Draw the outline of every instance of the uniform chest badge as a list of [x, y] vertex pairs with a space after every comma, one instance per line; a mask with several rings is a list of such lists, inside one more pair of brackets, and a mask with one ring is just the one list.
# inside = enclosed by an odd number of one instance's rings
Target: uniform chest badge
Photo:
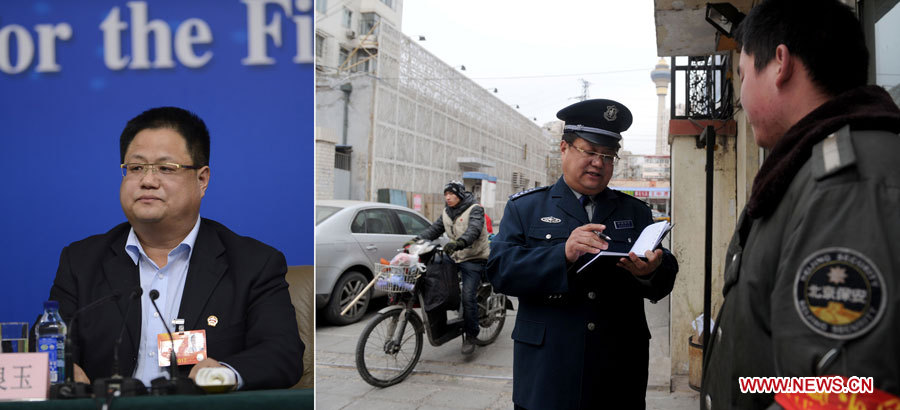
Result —
[[207, 318], [207, 322], [209, 326], [214, 327], [217, 325], [219, 320], [218, 319], [215, 315], [212, 315]]
[[543, 217], [540, 219], [542, 222], [555, 224], [561, 222], [561, 219], [551, 216], [545, 216], [547, 217]]
[[620, 221], [614, 221], [614, 225], [615, 229], [630, 229], [634, 228], [634, 225], [632, 220], [624, 220]]
[[834, 339], [848, 340], [861, 336], [873, 328], [883, 316], [888, 298], [883, 277], [877, 266], [864, 255], [854, 250], [846, 248], [826, 248], [815, 252], [806, 258], [795, 275], [794, 288], [795, 307], [801, 319], [810, 329], [819, 334]]

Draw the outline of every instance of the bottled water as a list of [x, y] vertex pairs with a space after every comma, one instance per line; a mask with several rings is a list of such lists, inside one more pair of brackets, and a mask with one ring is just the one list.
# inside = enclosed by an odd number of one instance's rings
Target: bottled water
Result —
[[58, 301], [46, 301], [44, 304], [44, 312], [35, 330], [38, 352], [48, 352], [49, 358], [49, 374], [51, 383], [63, 383], [65, 380], [65, 341], [67, 332], [67, 328], [58, 311]]

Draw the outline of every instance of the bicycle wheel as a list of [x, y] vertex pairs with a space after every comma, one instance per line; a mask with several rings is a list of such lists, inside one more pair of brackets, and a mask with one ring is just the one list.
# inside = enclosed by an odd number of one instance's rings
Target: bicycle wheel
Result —
[[478, 346], [485, 346], [494, 342], [499, 335], [505, 322], [506, 312], [506, 296], [501, 294], [494, 293], [491, 284], [483, 284], [479, 290], [476, 298], [478, 306], [479, 322], [479, 334], [471, 341]]
[[384, 313], [380, 313], [367, 324], [362, 333], [356, 347], [356, 366], [361, 377], [369, 384], [378, 387], [387, 387], [403, 381], [413, 370], [420, 356], [423, 345], [423, 336], [424, 328], [419, 316], [410, 310], [402, 332], [402, 337], [399, 343], [393, 342], [393, 337], [400, 322], [400, 315], [406, 310], [398, 309]]

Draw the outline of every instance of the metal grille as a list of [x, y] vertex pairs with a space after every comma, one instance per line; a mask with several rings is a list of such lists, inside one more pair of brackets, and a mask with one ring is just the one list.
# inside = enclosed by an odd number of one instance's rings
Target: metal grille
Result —
[[343, 152], [337, 151], [335, 153], [335, 160], [334, 165], [335, 169], [350, 170], [351, 162], [351, 154]]
[[729, 118], [733, 115], [732, 90], [731, 81], [729, 77], [730, 59], [727, 55], [712, 55], [708, 56], [673, 57], [671, 67], [672, 72], [671, 113], [671, 119], [722, 119]]

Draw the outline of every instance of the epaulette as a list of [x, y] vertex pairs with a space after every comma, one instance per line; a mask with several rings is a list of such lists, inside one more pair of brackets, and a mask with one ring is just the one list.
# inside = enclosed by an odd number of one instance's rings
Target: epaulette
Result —
[[856, 158], [850, 135], [850, 127], [847, 125], [826, 137], [812, 148], [811, 164], [813, 177], [817, 180], [821, 180], [851, 165], [855, 164]]
[[526, 195], [536, 192], [547, 190], [551, 188], [551, 186], [544, 186], [540, 187], [537, 187], [522, 191], [519, 192], [509, 196], [509, 200], [514, 200]]
[[618, 190], [613, 189], [612, 191], [617, 194], [620, 198], [625, 198], [638, 202], [643, 205], [649, 208], [651, 205], [647, 202], [643, 200], [637, 198], [633, 196]]

